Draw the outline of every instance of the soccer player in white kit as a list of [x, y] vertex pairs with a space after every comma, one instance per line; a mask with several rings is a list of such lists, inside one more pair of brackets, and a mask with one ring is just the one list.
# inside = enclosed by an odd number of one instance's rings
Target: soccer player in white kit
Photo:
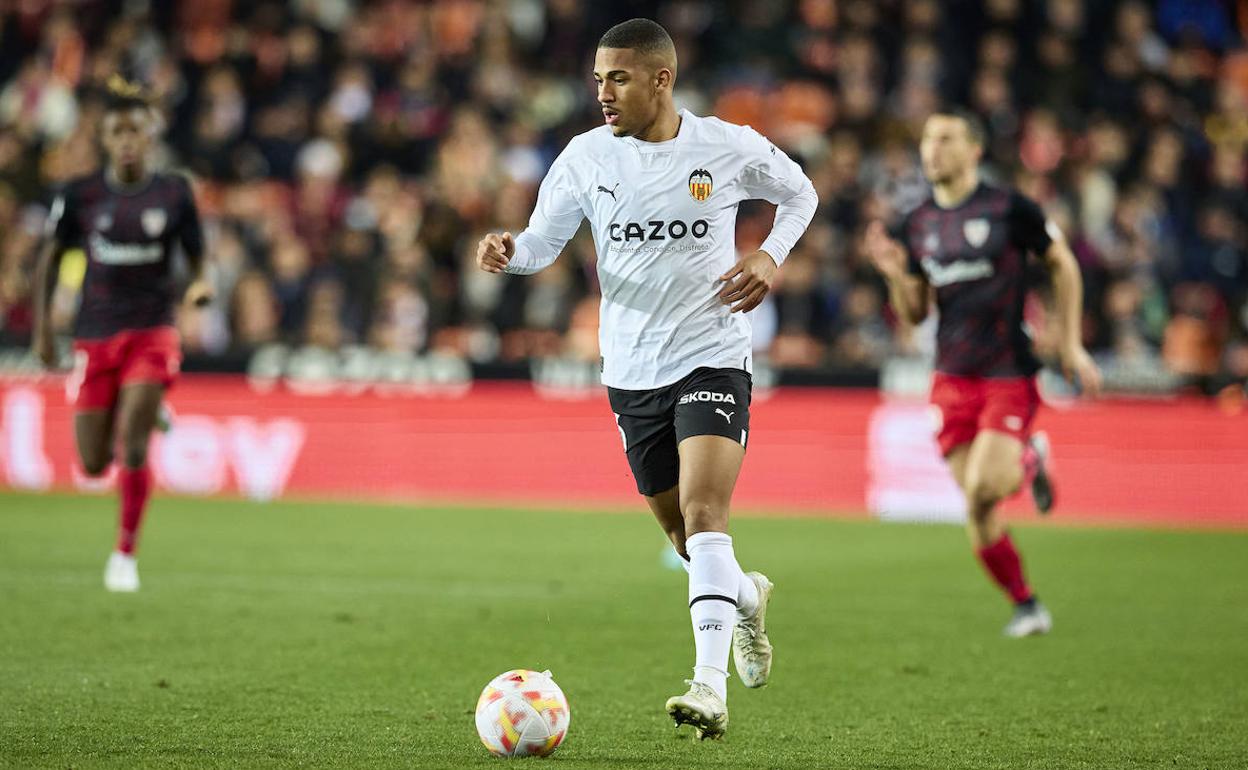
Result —
[[[605, 124], [574, 138], [553, 164], [542, 183], [530, 225], [514, 239], [510, 233], [486, 235], [478, 245], [477, 264], [490, 273], [532, 274], [551, 264], [586, 217], [592, 226], [602, 295], [600, 325], [602, 376], [638, 489], [686, 564], [696, 656], [689, 692], [668, 699], [666, 709], [676, 722], [694, 725], [699, 738], [720, 738], [727, 727], [726, 684], [729, 649], [745, 686], [760, 687], [768, 682], [773, 654], [763, 623], [772, 585], [764, 575], [739, 568], [727, 530], [730, 500], [748, 444], [751, 356], [749, 312], [766, 297], [778, 268], [808, 226], [817, 206], [816, 190], [797, 164], [751, 128], [675, 110], [672, 92], [677, 70], [675, 48], [665, 29], [651, 20], [634, 19], [614, 26], [600, 40], [593, 71]], [[740, 201], [760, 198], [778, 205], [772, 231], [760, 249], [737, 259], [734, 222]]]

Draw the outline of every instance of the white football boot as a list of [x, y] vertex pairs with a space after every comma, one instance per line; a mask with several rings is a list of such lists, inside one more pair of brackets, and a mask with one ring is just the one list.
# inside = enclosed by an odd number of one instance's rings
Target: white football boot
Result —
[[1011, 638], [1021, 638], [1029, 636], [1046, 634], [1051, 631], [1053, 623], [1050, 613], [1038, 600], [1028, 604], [1021, 604], [1017, 606], [1011, 619], [1003, 631], [1004, 635]]
[[167, 434], [172, 430], [173, 424], [176, 417], [172, 408], [167, 402], [162, 401], [159, 407], [154, 427], [160, 433]]
[[139, 590], [140, 584], [137, 569], [137, 560], [132, 556], [116, 551], [109, 556], [104, 576], [104, 583], [107, 590], [113, 592], [135, 592]]
[[758, 603], [755, 612], [747, 618], [738, 618], [733, 633], [733, 654], [737, 675], [747, 688], [760, 688], [768, 683], [774, 652], [765, 630], [765, 616], [773, 586], [772, 582], [759, 572], [750, 572], [745, 575], [756, 584], [758, 595]]
[[728, 714], [726, 704], [708, 685], [690, 680], [685, 681], [691, 686], [687, 694], [670, 697], [666, 703], [666, 710], [673, 719], [677, 728], [684, 724], [695, 726], [697, 739], [718, 739], [723, 736], [728, 725]]

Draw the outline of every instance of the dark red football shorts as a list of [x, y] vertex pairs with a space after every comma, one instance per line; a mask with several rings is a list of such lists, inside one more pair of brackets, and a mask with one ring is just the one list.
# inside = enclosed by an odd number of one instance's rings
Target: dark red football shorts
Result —
[[151, 383], [169, 387], [175, 382], [180, 369], [181, 359], [180, 338], [176, 329], [169, 325], [145, 329], [127, 330], [102, 339], [81, 339], [74, 342], [75, 359], [73, 371], [67, 382], [67, 398], [77, 410], [106, 409], [112, 407], [122, 386], [134, 383]]
[[1030, 435], [1033, 422], [1040, 403], [1040, 398], [1034, 377], [987, 378], [957, 376], [936, 372], [933, 379], [930, 402], [938, 409], [940, 422], [936, 437], [942, 454], [947, 456], [957, 446], [971, 442], [980, 430], [993, 430], [1013, 436], [1025, 442]]

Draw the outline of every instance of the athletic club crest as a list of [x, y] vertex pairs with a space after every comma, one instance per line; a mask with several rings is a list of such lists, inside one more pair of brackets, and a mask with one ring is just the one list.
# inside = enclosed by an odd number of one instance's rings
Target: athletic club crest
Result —
[[695, 200], [700, 202], [704, 201], [711, 195], [713, 188], [713, 179], [711, 173], [704, 169], [698, 169], [691, 172], [688, 182], [689, 190], [691, 195]]
[[989, 236], [991, 225], [987, 219], [981, 218], [966, 220], [963, 224], [963, 232], [967, 242], [974, 248], [979, 248], [983, 246]]
[[167, 222], [167, 212], [163, 209], [145, 209], [140, 216], [140, 222], [145, 233], [150, 237], [154, 238], [164, 233]]

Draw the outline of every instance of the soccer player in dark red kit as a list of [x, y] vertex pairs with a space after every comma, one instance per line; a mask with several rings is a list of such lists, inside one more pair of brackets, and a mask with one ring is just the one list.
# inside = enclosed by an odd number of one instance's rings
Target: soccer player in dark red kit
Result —
[[118, 541], [104, 571], [107, 590], [131, 592], [139, 589], [135, 548], [152, 481], [147, 463], [148, 440], [161, 412], [164, 393], [173, 383], [181, 366], [180, 340], [174, 325], [175, 290], [172, 260], [176, 244], [182, 247], [193, 275], [184, 300], [197, 307], [212, 300], [212, 288], [204, 276], [203, 238], [192, 191], [185, 177], [151, 171], [147, 157], [158, 131], [159, 118], [141, 88], [115, 75], [109, 82], [106, 107], [101, 126], [101, 142], [108, 160], [103, 170], [70, 182], [52, 204], [36, 276], [34, 350], [45, 366], [52, 368], [58, 363], [49, 305], [64, 251], [77, 245], [87, 253], [87, 267], [74, 329], [74, 369], [68, 381], [68, 393], [75, 410], [75, 439], [83, 470], [90, 476], [103, 476], [114, 459], [114, 451], [119, 443], [121, 464], [116, 478], [120, 505]]
[[1016, 605], [1004, 634], [1014, 638], [1049, 632], [1053, 620], [1027, 583], [1019, 554], [996, 508], [1000, 501], [1016, 492], [1029, 477], [1037, 507], [1045, 514], [1053, 505], [1053, 488], [1045, 466], [1048, 444], [1030, 431], [1040, 400], [1034, 379], [1039, 367], [1023, 318], [1028, 254], [1041, 260], [1051, 277], [1060, 336], [1059, 359], [1066, 377], [1078, 380], [1084, 392], [1095, 396], [1101, 386], [1100, 374], [1081, 340], [1082, 280], [1077, 263], [1060, 232], [1035, 203], [1014, 191], [981, 183], [978, 171], [984, 140], [983, 128], [975, 115], [957, 109], [935, 113], [925, 123], [920, 148], [923, 170], [932, 187], [932, 196], [906, 216], [893, 238], [878, 221], [869, 225], [865, 241], [866, 251], [887, 283], [894, 312], [914, 324], [925, 319], [933, 299], [939, 311], [936, 370], [930, 398], [940, 412], [939, 447], [967, 500], [971, 543], [988, 573]]

